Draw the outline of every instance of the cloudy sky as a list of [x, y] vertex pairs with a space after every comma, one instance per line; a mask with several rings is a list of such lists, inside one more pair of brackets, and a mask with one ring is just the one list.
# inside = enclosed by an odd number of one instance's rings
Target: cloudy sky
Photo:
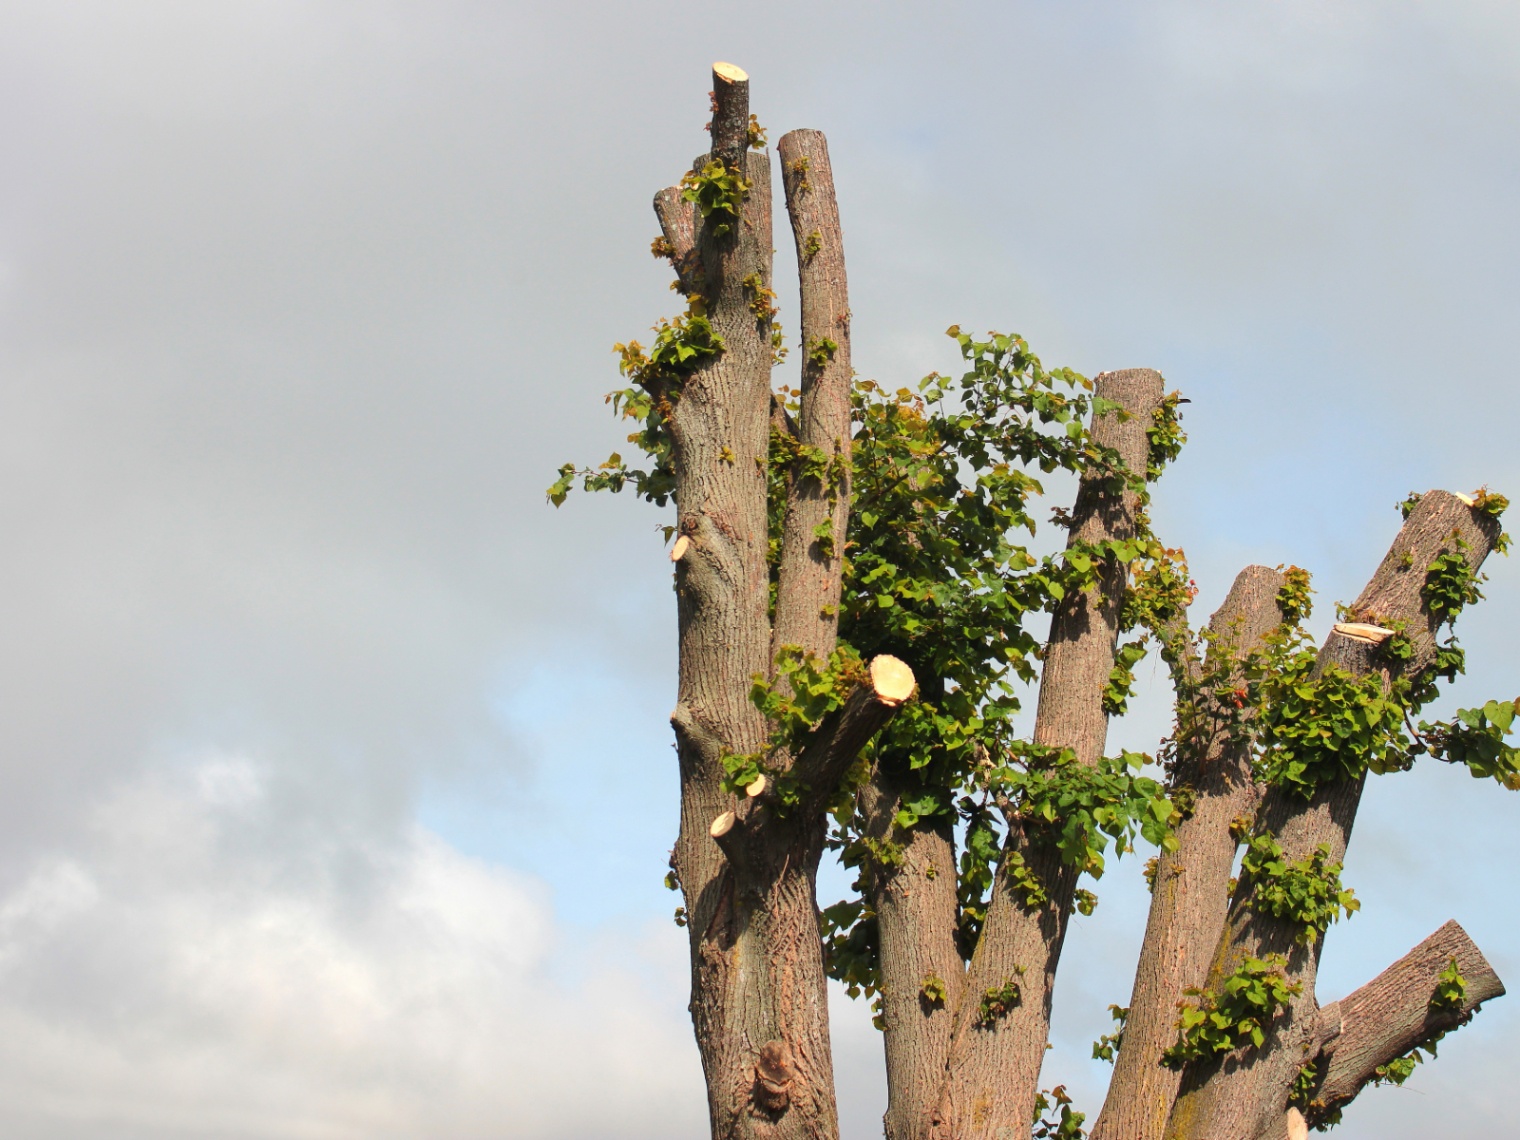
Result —
[[[672, 309], [648, 201], [702, 149], [710, 62], [729, 58], [751, 71], [754, 107], [774, 137], [801, 125], [828, 132], [844, 214], [859, 368], [895, 386], [956, 362], [946, 325], [1023, 331], [1050, 364], [1158, 367], [1188, 395], [1192, 444], [1158, 491], [1157, 528], [1189, 552], [1207, 613], [1242, 564], [1294, 561], [1315, 571], [1322, 612], [1359, 591], [1398, 525], [1394, 503], [1415, 488], [1520, 490], [1513, 343], [1520, 283], [1520, 9], [1505, 3], [1304, 2], [626, 4], [361, 0], [0, 1], [0, 680], [0, 1133], [30, 1140], [701, 1137], [705, 1111], [685, 1013], [684, 942], [659, 879], [676, 820], [667, 716], [674, 692], [673, 609], [654, 508], [578, 497], [555, 513], [542, 494], [560, 462], [598, 460], [622, 441], [600, 398], [617, 380], [610, 348]], [[1371, 787], [1346, 872], [1365, 908], [1330, 939], [1321, 999], [1353, 989], [1449, 917], [1464, 923], [1504, 977], [1520, 981], [1515, 799], [1452, 770], [1418, 771]], [[1404, 1088], [1372, 1091], [1348, 1113], [1345, 1137], [1520, 1136], [1507, 1106], [1520, 1053], [1520, 1000], [1487, 1009]], [[1146, 903], [1136, 861], [1113, 870], [1069, 943], [1047, 1076], [1095, 1112], [1107, 1074], [1086, 1055], [1128, 986]], [[1468, 702], [1520, 692], [1520, 572], [1496, 559], [1486, 607], [1466, 622]], [[881, 1047], [859, 1006], [835, 1012], [846, 1138], [879, 1136]], [[1166, 721], [1156, 683], [1113, 740], [1150, 748]]]

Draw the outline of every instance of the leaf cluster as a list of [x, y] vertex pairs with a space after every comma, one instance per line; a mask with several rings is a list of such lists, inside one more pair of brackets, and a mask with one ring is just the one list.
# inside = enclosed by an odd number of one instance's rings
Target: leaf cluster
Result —
[[[1064, 1084], [1049, 1090], [1043, 1090], [1036, 1095], [1032, 1136], [1036, 1140], [1083, 1140], [1086, 1134], [1081, 1126], [1085, 1119], [1085, 1114], [1074, 1109], [1072, 1099], [1066, 1092]], [[1053, 1110], [1056, 1114], [1053, 1118], [1046, 1115]]]
[[706, 224], [706, 231], [716, 237], [721, 237], [731, 232], [740, 215], [740, 210], [745, 196], [752, 186], [738, 170], [731, 170], [720, 161], [712, 160], [703, 165], [700, 170], [687, 172], [681, 179], [680, 186], [682, 198], [696, 205]]
[[1180, 1011], [1178, 1042], [1163, 1052], [1162, 1063], [1174, 1069], [1181, 1069], [1189, 1062], [1233, 1051], [1246, 1046], [1258, 1047], [1263, 1044], [1267, 1027], [1301, 990], [1301, 983], [1289, 981], [1286, 972], [1287, 961], [1280, 955], [1269, 955], [1263, 959], [1246, 957], [1223, 983], [1219, 991], [1193, 989], [1186, 991], [1194, 1000], [1184, 1003]]
[[1330, 845], [1321, 843], [1306, 859], [1288, 861], [1280, 844], [1270, 834], [1261, 834], [1252, 838], [1242, 859], [1242, 870], [1252, 878], [1252, 904], [1257, 911], [1300, 924], [1302, 928], [1296, 940], [1309, 945], [1323, 935], [1330, 923], [1361, 908], [1352, 890], [1342, 888], [1340, 877], [1342, 863], [1330, 861]]
[[1125, 1026], [1129, 1012], [1129, 1007], [1123, 1007], [1111, 1003], [1109, 1009], [1111, 1016], [1117, 1023], [1116, 1029], [1110, 1033], [1102, 1035], [1092, 1044], [1092, 1059], [1112, 1062], [1122, 1046]]

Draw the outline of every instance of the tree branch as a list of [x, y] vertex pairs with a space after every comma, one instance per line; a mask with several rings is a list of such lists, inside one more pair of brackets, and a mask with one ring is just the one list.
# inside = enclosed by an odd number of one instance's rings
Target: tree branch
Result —
[[857, 687], [843, 705], [820, 722], [799, 752], [790, 770], [793, 776], [811, 789], [811, 797], [820, 807], [865, 745], [896, 713], [915, 691], [916, 681], [910, 667], [898, 658], [884, 654], [873, 658], [868, 669], [868, 678]]
[[[1441, 1035], [1466, 1023], [1483, 1003], [1506, 993], [1505, 987], [1477, 946], [1456, 922], [1450, 920], [1400, 959], [1352, 994], [1319, 1010], [1317, 1035], [1325, 1041], [1314, 1061], [1321, 1075], [1305, 1115], [1310, 1125], [1317, 1124], [1352, 1100], [1377, 1074], [1378, 1068]], [[1462, 1004], [1451, 1009], [1431, 1004], [1441, 974], [1454, 961], [1466, 981]]]
[[684, 198], [680, 187], [669, 187], [656, 193], [653, 203], [668, 250], [667, 255], [677, 276], [679, 289], [685, 296], [702, 293], [700, 266], [696, 253], [696, 235], [695, 206]]
[[1243, 661], [1283, 619], [1277, 598], [1286, 578], [1281, 573], [1258, 565], [1241, 571], [1222, 607], [1211, 617], [1208, 665], [1190, 656], [1183, 665], [1188, 679], [1178, 693], [1177, 757], [1171, 780], [1172, 795], [1181, 801], [1184, 791], [1194, 805], [1176, 829], [1177, 851], [1159, 853], [1154, 871], [1151, 905], [1120, 1048], [1104, 1106], [1091, 1134], [1093, 1140], [1160, 1140], [1182, 1075], [1161, 1065], [1161, 1054], [1176, 1042], [1177, 1007], [1187, 989], [1203, 985], [1224, 923], [1233, 861], [1238, 844], [1235, 821], [1253, 814], [1260, 791], [1252, 782], [1250, 729], [1236, 703], [1216, 693], [1243, 687]]
[[749, 77], [744, 70], [730, 63], [718, 62], [712, 68], [713, 89], [712, 94], [713, 104], [710, 128], [712, 158], [723, 163], [728, 169], [743, 171], [746, 152], [749, 148]]
[[797, 437], [804, 451], [795, 462], [788, 489], [772, 644], [773, 653], [784, 645], [799, 645], [823, 659], [835, 648], [842, 562], [850, 510], [851, 398], [852, 379], [847, 282], [840, 221], [826, 140], [820, 131], [800, 130], [785, 134], [778, 146], [786, 198], [797, 252], [801, 305], [802, 395]]
[[[995, 1136], [1002, 1127], [1027, 1135], [1048, 1037], [1051, 997], [1079, 871], [1064, 864], [1057, 852], [1011, 826], [981, 935], [971, 963], [965, 995], [957, 1012], [942, 1109], [943, 1136]], [[1107, 720], [1102, 698], [1112, 670], [1127, 567], [1108, 557], [1100, 565], [1098, 586], [1086, 591], [1070, 591], [1054, 613], [1045, 655], [1034, 734], [1036, 743], [1072, 749], [1083, 764], [1096, 764], [1105, 745]], [[1140, 369], [1101, 374], [1096, 380], [1096, 395], [1119, 404], [1124, 412], [1093, 417], [1093, 442], [1116, 451], [1123, 469], [1138, 475], [1146, 471], [1153, 411], [1163, 400], [1163, 380], [1155, 370]], [[1075, 501], [1069, 546], [1136, 535], [1140, 496], [1109, 470], [1084, 474]], [[1015, 855], [1044, 883], [1049, 901], [1031, 909], [1008, 880], [1008, 866]], [[985, 992], [1018, 985], [1021, 999], [992, 1025], [983, 1019], [978, 1005]]]
[[[1323, 937], [1306, 945], [1297, 938], [1303, 929], [1297, 922], [1255, 910], [1252, 876], [1243, 874], [1231, 899], [1224, 932], [1209, 975], [1209, 987], [1217, 989], [1244, 959], [1282, 954], [1301, 990], [1270, 1028], [1264, 1045], [1243, 1055], [1198, 1061], [1188, 1066], [1166, 1133], [1168, 1140], [1199, 1140], [1227, 1135], [1255, 1135], [1281, 1126], [1288, 1096], [1316, 1027], [1314, 985]], [[1388, 683], [1400, 675], [1415, 675], [1434, 663], [1440, 614], [1432, 612], [1424, 596], [1428, 568], [1442, 552], [1460, 552], [1470, 569], [1476, 573], [1500, 534], [1497, 521], [1447, 492], [1431, 491], [1414, 507], [1380, 566], [1352, 608], [1353, 617], [1388, 628], [1402, 623], [1413, 653], [1403, 662], [1384, 652], [1383, 643], [1340, 629], [1331, 632], [1318, 657], [1317, 673], [1334, 664], [1358, 676], [1376, 672]], [[1256, 833], [1273, 836], [1289, 862], [1307, 860], [1323, 846], [1325, 863], [1343, 863], [1365, 780], [1365, 775], [1320, 786], [1308, 801], [1294, 790], [1276, 786], [1267, 791], [1257, 816]]]

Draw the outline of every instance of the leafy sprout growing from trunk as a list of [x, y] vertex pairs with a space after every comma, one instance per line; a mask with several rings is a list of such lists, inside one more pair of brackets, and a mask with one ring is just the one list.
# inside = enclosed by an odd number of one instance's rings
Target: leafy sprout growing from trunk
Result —
[[[1359, 906], [1340, 878], [1364, 780], [1430, 755], [1512, 788], [1520, 784], [1520, 757], [1508, 739], [1516, 702], [1491, 701], [1445, 722], [1414, 719], [1464, 666], [1451, 624], [1479, 595], [1482, 561], [1504, 545], [1499, 494], [1410, 496], [1391, 550], [1321, 647], [1308, 641], [1309, 576], [1297, 568], [1246, 567], [1209, 623], [1195, 626], [1186, 559], [1151, 531], [1151, 489], [1184, 444], [1179, 396], [1148, 368], [1085, 376], [1045, 365], [1020, 336], [949, 329], [963, 360], [957, 372], [897, 387], [855, 377], [842, 234], [828, 147], [819, 131], [791, 131], [777, 145], [800, 282], [800, 389], [773, 385], [772, 370], [785, 353], [772, 284], [772, 162], [740, 68], [714, 65], [710, 150], [654, 201], [662, 232], [651, 249], [671, 262], [686, 311], [656, 324], [651, 346], [617, 345], [628, 387], [608, 397], [642, 459], [562, 468], [549, 496], [558, 505], [574, 489], [623, 491], [676, 510], [669, 527], [680, 630], [676, 730], [682, 819], [668, 877], [690, 940], [693, 1015], [715, 1137], [830, 1140], [838, 1135], [825, 992], [830, 976], [872, 1003], [886, 1051], [889, 1140], [1082, 1136], [1085, 1120], [1061, 1087], [1041, 1092], [1054, 982], [1071, 914], [1098, 905], [1090, 885], [1140, 842], [1153, 847], [1151, 916], [1121, 1028], [1094, 1048], [1116, 1068], [1091, 1134], [1111, 1140], [1272, 1139], [1331, 1123], [1366, 1084], [1398, 1080], [1503, 986], [1462, 928], [1450, 922], [1358, 991], [1321, 1009], [1313, 985], [1326, 930]], [[1125, 709], [1137, 663], [1157, 650], [1175, 687], [1176, 727], [1154, 754], [1104, 755], [1109, 717]], [[852, 896], [819, 910], [815, 874], [826, 850], [856, 872]], [[1078, 479], [1070, 508], [1042, 508], [1043, 479], [1057, 472]], [[1037, 553], [1038, 518], [1048, 513], [1066, 541], [1058, 554]], [[1023, 691], [1038, 684], [1032, 733], [1016, 729]]]

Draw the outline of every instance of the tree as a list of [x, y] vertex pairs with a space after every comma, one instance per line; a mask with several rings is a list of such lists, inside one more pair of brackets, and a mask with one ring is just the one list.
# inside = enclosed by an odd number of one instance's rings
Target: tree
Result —
[[[843, 242], [827, 145], [819, 131], [794, 130], [777, 147], [801, 286], [801, 391], [772, 387], [772, 367], [786, 354], [773, 293], [770, 157], [740, 68], [714, 65], [710, 151], [654, 203], [685, 311], [656, 325], [652, 343], [617, 345], [628, 387], [609, 396], [647, 462], [563, 467], [549, 497], [558, 505], [573, 486], [635, 493], [676, 513], [669, 528], [679, 616], [679, 691], [672, 719], [680, 759], [681, 823], [667, 884], [682, 891], [692, 964], [692, 1012], [715, 1137], [837, 1137], [825, 978], [873, 1000], [886, 1051], [889, 1140], [1080, 1136], [1083, 1119], [1060, 1090], [1040, 1091], [1053, 985], [1070, 916], [1097, 903], [1083, 882], [1142, 839], [1159, 847], [1146, 869], [1153, 901], [1130, 1004], [1094, 1053], [1115, 1060], [1114, 1080], [1091, 1134], [1109, 1140], [1276, 1140], [1330, 1124], [1367, 1083], [1396, 1082], [1503, 985], [1461, 927], [1449, 922], [1351, 996], [1320, 1009], [1314, 978], [1327, 927], [1360, 905], [1339, 879], [1364, 780], [1430, 756], [1520, 788], [1520, 754], [1506, 742], [1516, 703], [1492, 701], [1440, 723], [1415, 718], [1464, 662], [1450, 628], [1461, 608], [1478, 600], [1483, 560], [1506, 545], [1496, 493], [1411, 495], [1390, 550], [1321, 648], [1308, 644], [1309, 576], [1299, 568], [1246, 567], [1209, 623], [1196, 629], [1187, 610], [1195, 594], [1182, 555], [1151, 533], [1150, 487], [1183, 444], [1178, 395], [1148, 368], [1084, 376], [1044, 366], [1020, 337], [952, 330], [967, 371], [893, 392], [853, 376]], [[1136, 663], [1153, 647], [1168, 665], [1175, 693], [1175, 729], [1155, 755], [1104, 756], [1108, 717], [1125, 709]], [[1041, 473], [1078, 475], [1075, 503], [1052, 518], [1068, 534], [1063, 552], [1031, 554]], [[858, 871], [855, 897], [819, 911], [814, 878], [826, 848]], [[1014, 733], [1019, 683], [1039, 681], [1032, 738]], [[1052, 615], [1043, 646], [1026, 627], [1042, 613]]]

